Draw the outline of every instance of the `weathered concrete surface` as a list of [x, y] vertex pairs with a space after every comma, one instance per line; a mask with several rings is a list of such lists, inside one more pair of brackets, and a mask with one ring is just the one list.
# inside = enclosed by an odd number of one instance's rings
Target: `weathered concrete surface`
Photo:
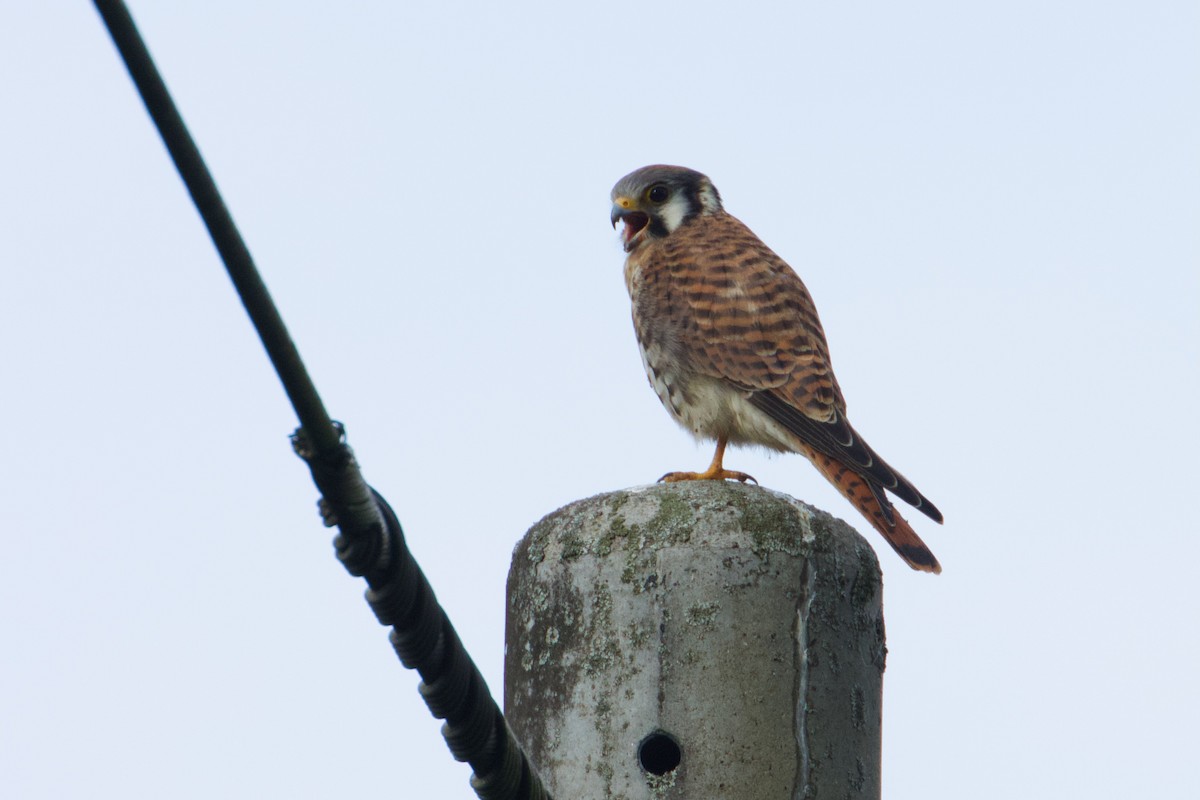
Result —
[[[758, 800], [879, 798], [881, 684], [885, 653], [879, 567], [873, 551], [852, 528], [832, 516], [767, 489], [730, 483], [696, 482], [635, 488], [582, 500], [549, 515], [532, 528], [516, 548], [509, 577], [505, 690], [506, 715], [557, 800], [669, 798]], [[679, 767], [657, 777], [639, 765], [638, 745], [654, 733], [666, 733], [680, 744]]]

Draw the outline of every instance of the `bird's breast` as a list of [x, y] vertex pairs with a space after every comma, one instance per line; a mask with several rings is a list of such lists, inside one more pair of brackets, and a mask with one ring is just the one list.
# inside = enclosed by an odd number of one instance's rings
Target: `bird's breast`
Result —
[[679, 263], [657, 242], [649, 242], [629, 255], [625, 267], [625, 277], [631, 300], [633, 321], [643, 365], [649, 382], [659, 400], [677, 423], [700, 439], [727, 438], [730, 442], [759, 444], [778, 450], [790, 449], [789, 441], [766, 416], [748, 401], [748, 390], [729, 380], [704, 359], [702, 333], [697, 329], [696, 308], [689, 298], [691, 276], [685, 263]]

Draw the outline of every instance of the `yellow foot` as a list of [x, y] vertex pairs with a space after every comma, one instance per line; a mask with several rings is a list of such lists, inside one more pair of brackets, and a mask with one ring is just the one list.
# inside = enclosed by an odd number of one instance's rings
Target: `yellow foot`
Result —
[[704, 480], [736, 480], [742, 482], [750, 481], [758, 484], [757, 480], [748, 474], [742, 472], [726, 470], [722, 468], [715, 469], [711, 468], [702, 473], [690, 472], [670, 472], [660, 477], [659, 482], [674, 482]]

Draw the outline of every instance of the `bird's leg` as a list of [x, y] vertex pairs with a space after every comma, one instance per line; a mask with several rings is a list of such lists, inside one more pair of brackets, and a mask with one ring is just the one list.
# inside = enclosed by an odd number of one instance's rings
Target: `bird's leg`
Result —
[[721, 435], [717, 440], [717, 445], [714, 457], [708, 469], [701, 473], [691, 472], [671, 472], [666, 474], [659, 479], [660, 482], [674, 482], [696, 480], [737, 480], [743, 482], [749, 481], [758, 482], [751, 476], [742, 472], [724, 470], [722, 462], [727, 442], [727, 437]]

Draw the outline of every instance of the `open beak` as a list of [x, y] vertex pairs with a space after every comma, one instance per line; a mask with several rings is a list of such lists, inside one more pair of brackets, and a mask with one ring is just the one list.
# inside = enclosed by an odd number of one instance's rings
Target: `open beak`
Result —
[[625, 197], [619, 197], [614, 200], [611, 212], [610, 219], [614, 229], [619, 221], [624, 223], [624, 228], [621, 235], [625, 251], [630, 252], [636, 244], [639, 235], [648, 226], [650, 219], [646, 213], [636, 210], [634, 202], [630, 199]]

